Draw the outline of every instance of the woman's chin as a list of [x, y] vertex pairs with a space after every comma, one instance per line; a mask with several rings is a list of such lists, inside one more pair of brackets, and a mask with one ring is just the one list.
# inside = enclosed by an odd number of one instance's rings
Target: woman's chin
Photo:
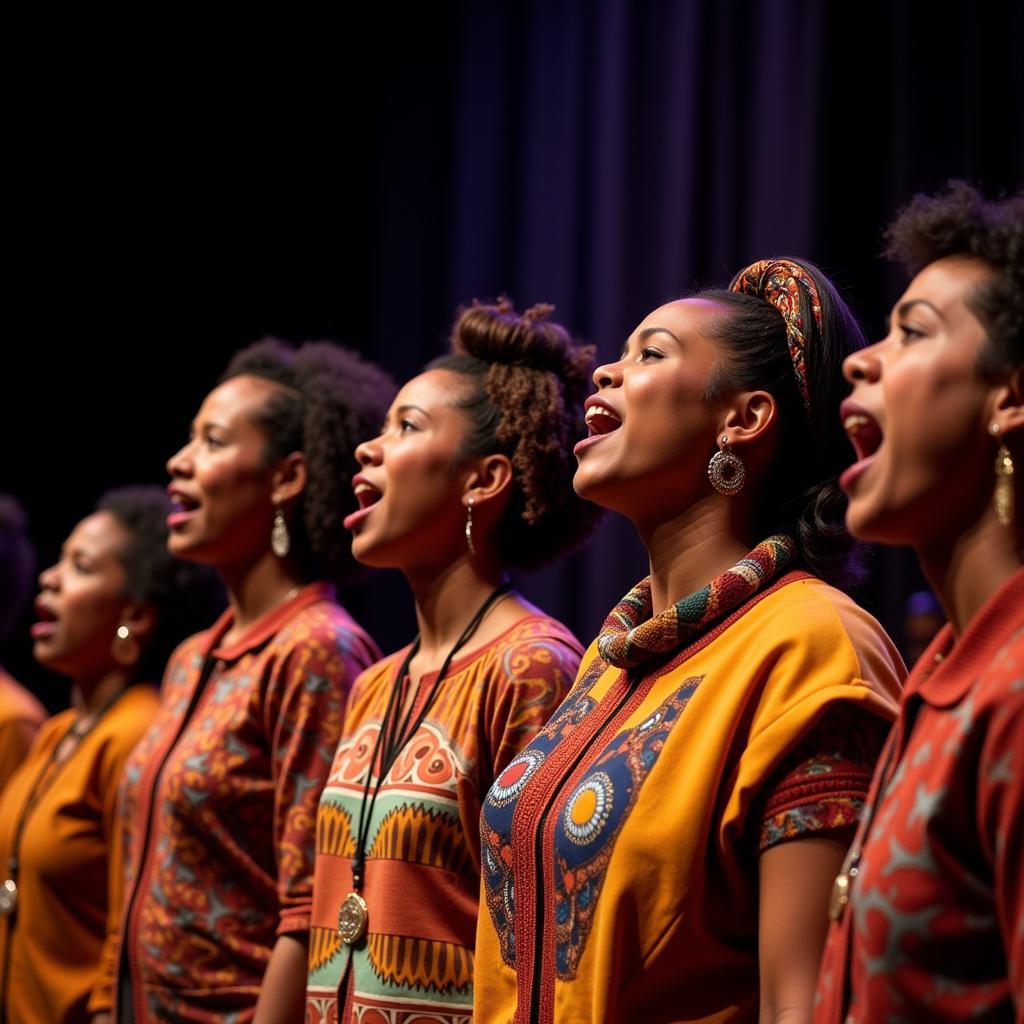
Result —
[[597, 496], [601, 489], [602, 480], [600, 475], [594, 473], [590, 466], [580, 465], [573, 476], [573, 488], [577, 495], [585, 500], [601, 504]]
[[197, 538], [184, 534], [177, 534], [172, 532], [167, 538], [167, 551], [175, 558], [217, 569], [222, 563], [215, 546], [201, 542], [201, 538]]
[[386, 547], [363, 534], [358, 534], [353, 537], [351, 548], [351, 553], [354, 559], [361, 564], [370, 568], [381, 569], [398, 568], [393, 558], [389, 557]]
[[898, 536], [898, 517], [887, 514], [885, 510], [874, 509], [866, 498], [851, 498], [847, 507], [845, 517], [846, 528], [853, 539], [859, 542], [892, 545], [904, 545], [909, 541]]
[[629, 496], [635, 490], [630, 487], [628, 481], [610, 479], [606, 476], [590, 471], [589, 467], [580, 466], [573, 478], [573, 489], [579, 497], [608, 511], [628, 516], [627, 509], [630, 503]]

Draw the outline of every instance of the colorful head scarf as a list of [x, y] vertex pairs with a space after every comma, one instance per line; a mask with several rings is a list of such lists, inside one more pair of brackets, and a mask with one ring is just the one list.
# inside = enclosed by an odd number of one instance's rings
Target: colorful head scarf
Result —
[[807, 302], [819, 331], [822, 327], [822, 308], [816, 284], [806, 269], [794, 261], [785, 259], [766, 259], [754, 263], [736, 275], [730, 287], [732, 291], [762, 298], [777, 308], [785, 319], [788, 347], [801, 397], [806, 411], [810, 415], [810, 397], [805, 355], [806, 349], [805, 306], [800, 293], [800, 285], [805, 290]]

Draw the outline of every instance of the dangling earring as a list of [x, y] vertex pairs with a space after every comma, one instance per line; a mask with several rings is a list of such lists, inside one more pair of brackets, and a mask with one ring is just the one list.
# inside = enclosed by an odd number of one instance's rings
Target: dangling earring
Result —
[[271, 547], [274, 554], [279, 558], [285, 558], [290, 550], [290, 537], [285, 518], [280, 505], [275, 502], [274, 520], [271, 535]]
[[111, 644], [111, 655], [118, 664], [127, 667], [131, 667], [139, 660], [140, 650], [138, 642], [132, 637], [130, 629], [126, 624], [120, 624], [117, 628], [115, 637]]
[[[1012, 526], [1014, 515], [1014, 491], [1013, 482], [1014, 466], [1012, 456], [1005, 444], [1000, 444], [996, 454], [995, 471], [995, 487], [993, 497], [993, 505], [996, 517], [1000, 525], [1007, 527]], [[993, 437], [998, 437], [1000, 430], [998, 422], [993, 422], [988, 430]]]
[[713, 455], [708, 466], [708, 477], [715, 490], [722, 494], [730, 496], [737, 494], [743, 487], [745, 480], [745, 467], [738, 455], [728, 449], [729, 440], [727, 435], [723, 435], [720, 442], [720, 450]]
[[468, 497], [467, 508], [467, 516], [465, 526], [465, 536], [468, 549], [471, 555], [476, 555], [476, 551], [473, 540], [472, 533], [473, 522], [472, 519], [472, 511], [475, 499], [472, 495]]

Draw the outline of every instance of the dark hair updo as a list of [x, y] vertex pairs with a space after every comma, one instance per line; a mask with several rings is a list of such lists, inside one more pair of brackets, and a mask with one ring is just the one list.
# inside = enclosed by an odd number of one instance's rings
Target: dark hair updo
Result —
[[514, 474], [512, 496], [497, 530], [503, 564], [527, 570], [539, 568], [584, 542], [601, 516], [599, 508], [577, 497], [571, 483], [577, 464], [571, 448], [586, 433], [582, 406], [595, 356], [593, 347], [577, 345], [566, 329], [548, 319], [555, 307], [539, 303], [520, 315], [504, 296], [492, 305], [475, 302], [459, 310], [451, 334], [452, 353], [433, 361], [428, 369], [444, 369], [466, 378], [467, 390], [455, 403], [469, 418], [470, 427], [459, 458], [501, 453], [510, 459]]
[[270, 462], [298, 451], [304, 454], [309, 479], [287, 524], [291, 535], [291, 556], [307, 579], [325, 579], [346, 583], [360, 570], [351, 555], [349, 539], [340, 526], [345, 515], [357, 508], [350, 481], [358, 468], [353, 452], [361, 440], [378, 433], [396, 389], [388, 374], [355, 353], [329, 342], [309, 342], [296, 349], [275, 338], [266, 338], [238, 352], [231, 361], [222, 380], [245, 375], [259, 377], [281, 386], [267, 401], [255, 420], [267, 437], [266, 459]]
[[959, 256], [975, 259], [987, 265], [992, 272], [992, 278], [978, 287], [967, 303], [985, 328], [988, 341], [979, 356], [979, 370], [987, 379], [998, 380], [1007, 372], [1024, 364], [1024, 192], [1002, 201], [989, 201], [973, 187], [964, 181], [950, 181], [943, 192], [933, 196], [917, 195], [895, 218], [886, 231], [887, 255], [900, 263], [914, 276], [927, 265], [944, 257]]
[[845, 529], [846, 498], [838, 484], [838, 476], [853, 460], [853, 450], [842, 427], [837, 409], [849, 390], [842, 373], [843, 359], [866, 344], [859, 324], [829, 279], [808, 261], [784, 257], [784, 262], [796, 265], [815, 287], [821, 311], [815, 315], [811, 296], [804, 282], [796, 282], [797, 313], [803, 325], [807, 405], [801, 393], [789, 346], [787, 323], [780, 311], [763, 296], [709, 289], [698, 295], [724, 308], [724, 316], [713, 319], [708, 332], [721, 351], [705, 397], [713, 401], [734, 390], [765, 390], [775, 398], [780, 433], [777, 451], [755, 498], [753, 525], [758, 539], [776, 531], [794, 536], [803, 562], [810, 571], [831, 583], [851, 585], [860, 578], [857, 546]]
[[132, 486], [107, 491], [99, 500], [96, 511], [109, 513], [130, 536], [129, 545], [118, 554], [126, 574], [125, 597], [153, 608], [156, 619], [154, 629], [134, 670], [134, 680], [159, 681], [166, 663], [174, 648], [189, 635], [209, 626], [224, 606], [223, 589], [215, 573], [210, 568], [172, 558], [167, 549], [168, 529], [166, 519], [173, 508], [164, 489], [153, 486]]

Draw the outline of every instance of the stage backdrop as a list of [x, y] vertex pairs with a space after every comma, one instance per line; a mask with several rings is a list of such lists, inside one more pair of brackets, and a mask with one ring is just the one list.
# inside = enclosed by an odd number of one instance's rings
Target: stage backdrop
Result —
[[[462, 301], [508, 293], [521, 305], [553, 301], [560, 320], [610, 358], [649, 309], [694, 288], [722, 283], [755, 257], [788, 253], [808, 256], [836, 277], [873, 338], [903, 282], [879, 257], [881, 226], [914, 192], [958, 175], [1004, 191], [1024, 180], [1024, 8], [1018, 3], [965, 4], [954, 18], [933, 3], [847, 4], [775, 0], [771, 3], [530, 0], [506, 4], [441, 2], [334, 11], [331, 23], [102, 23], [102, 15], [23, 35], [7, 150], [8, 336], [4, 346], [2, 488], [25, 502], [43, 563], [108, 485], [165, 480], [164, 462], [186, 436], [189, 420], [235, 348], [262, 335], [337, 339], [372, 356], [402, 380], [442, 350], [454, 309]], [[643, 554], [628, 525], [609, 519], [586, 551], [524, 582], [527, 593], [589, 640], [614, 601], [645, 572]], [[410, 638], [414, 620], [400, 580], [381, 573], [346, 599], [387, 650]], [[919, 583], [911, 558], [882, 552], [862, 599], [898, 634], [902, 600]], [[3, 657], [56, 707], [64, 697], [58, 684], [32, 669], [25, 640], [16, 638]]]

